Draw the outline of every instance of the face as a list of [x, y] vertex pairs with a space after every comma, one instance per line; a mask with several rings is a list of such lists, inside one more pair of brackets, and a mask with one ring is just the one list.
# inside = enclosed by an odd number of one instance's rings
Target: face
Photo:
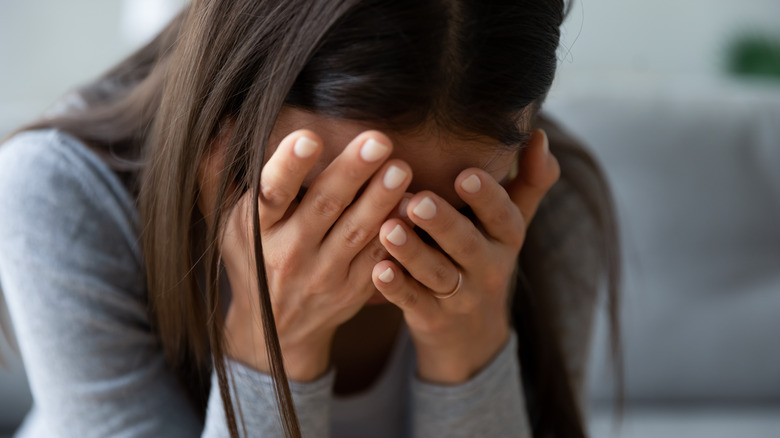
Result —
[[[405, 161], [412, 168], [412, 182], [406, 191], [412, 194], [425, 190], [433, 191], [467, 216], [471, 214], [463, 201], [457, 196], [454, 186], [456, 177], [466, 168], [482, 168], [500, 182], [507, 179], [517, 159], [517, 152], [510, 150], [487, 138], [467, 141], [432, 130], [418, 130], [413, 133], [400, 134], [379, 129], [392, 140], [393, 150], [391, 157]], [[267, 150], [267, 159], [273, 155], [278, 144], [289, 134], [300, 129], [308, 129], [319, 135], [323, 142], [323, 151], [318, 161], [303, 183], [303, 189], [308, 188], [322, 171], [333, 161], [354, 138], [364, 131], [377, 128], [367, 124], [343, 119], [334, 119], [292, 108], [285, 108], [281, 113], [272, 131]], [[367, 304], [380, 304], [387, 301], [376, 291]], [[415, 229], [423, 240], [431, 246], [437, 247], [436, 243], [421, 230]]]
[[[517, 153], [500, 146], [496, 141], [489, 139], [466, 141], [431, 130], [409, 134], [399, 134], [382, 130], [393, 142], [393, 153], [391, 157], [403, 160], [412, 167], [413, 178], [408, 191], [414, 193], [424, 190], [431, 190], [446, 200], [458, 210], [465, 205], [457, 195], [454, 189], [454, 181], [458, 174], [465, 169], [473, 167], [484, 169], [500, 182], [507, 178], [516, 160]], [[316, 177], [346, 146], [350, 141], [363, 131], [375, 128], [367, 124], [341, 119], [333, 119], [296, 109], [287, 108], [282, 111], [272, 132], [267, 152], [269, 158], [284, 137], [296, 130], [305, 128], [313, 131], [321, 137], [324, 143], [323, 152], [317, 164], [304, 181], [303, 187], [309, 187]]]
[[[406, 192], [414, 194], [424, 190], [432, 191], [468, 216], [469, 210], [454, 189], [456, 177], [466, 168], [481, 168], [491, 175], [495, 180], [501, 182], [507, 179], [517, 159], [517, 152], [509, 150], [493, 140], [485, 138], [467, 141], [433, 130], [422, 130], [402, 134], [381, 130], [391, 140], [393, 147], [392, 158], [403, 160], [412, 168], [412, 181]], [[300, 129], [308, 129], [319, 135], [324, 145], [317, 162], [303, 182], [304, 189], [312, 185], [316, 178], [344, 149], [353, 139], [363, 132], [377, 128], [368, 124], [342, 119], [334, 119], [295, 109], [286, 108], [281, 113], [272, 131], [267, 152], [267, 159], [272, 156], [280, 142], [289, 134]], [[206, 159], [201, 164], [198, 177], [201, 190], [197, 205], [209, 221], [208, 213], [214, 204], [218, 176], [222, 164], [217, 153], [216, 160]], [[384, 302], [378, 291], [368, 304]], [[435, 243], [423, 232], [418, 231], [425, 242], [435, 247]], [[222, 143], [227, 136], [221, 134], [217, 141]]]
[[[509, 149], [488, 138], [467, 141], [435, 130], [428, 130], [402, 134], [381, 130], [394, 143], [391, 157], [403, 160], [412, 168], [413, 178], [407, 192], [412, 194], [425, 190], [432, 191], [446, 200], [455, 208], [463, 211], [465, 204], [457, 195], [454, 189], [454, 181], [459, 173], [468, 168], [482, 168], [501, 183], [507, 180], [517, 160], [518, 152]], [[323, 151], [317, 163], [304, 181], [303, 188], [308, 188], [316, 178], [343, 150], [359, 133], [376, 128], [368, 124], [344, 119], [335, 119], [292, 108], [283, 108], [271, 133], [265, 159], [272, 155], [283, 138], [298, 129], [309, 129], [318, 134], [323, 141]], [[199, 167], [198, 182], [201, 191], [196, 204], [208, 221], [214, 204], [219, 171], [222, 167], [222, 161], [218, 154], [204, 160]], [[228, 138], [229, 130], [224, 130], [215, 141], [220, 144]]]

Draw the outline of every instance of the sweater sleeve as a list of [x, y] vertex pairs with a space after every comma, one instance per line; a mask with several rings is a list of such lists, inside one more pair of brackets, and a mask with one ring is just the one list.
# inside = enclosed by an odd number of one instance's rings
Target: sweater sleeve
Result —
[[[231, 397], [235, 409], [239, 403], [246, 436], [269, 437], [284, 437], [275, 397], [273, 380], [270, 375], [260, 373], [237, 362], [228, 360], [226, 368], [232, 380]], [[328, 438], [330, 430], [330, 417], [332, 387], [336, 371], [332, 368], [325, 375], [312, 382], [303, 383], [293, 382], [289, 384], [303, 438]], [[208, 413], [203, 437], [228, 437], [227, 422], [215, 372], [212, 376], [212, 388], [208, 404]], [[238, 428], [242, 428], [237, 414]]]
[[20, 133], [0, 147], [0, 255], [0, 280], [35, 404], [19, 435], [96, 437], [111, 436], [189, 436], [199, 429], [199, 421], [172, 373], [166, 365], [159, 342], [151, 332], [146, 312], [145, 283], [137, 236], [137, 214], [118, 178], [79, 142], [55, 130]]
[[[71, 136], [52, 130], [19, 133], [0, 148], [0, 281], [35, 403], [17, 436], [156, 437], [228, 436], [217, 385], [212, 386], [206, 431], [166, 361], [159, 341], [150, 328], [146, 306], [147, 296], [143, 262], [138, 240], [138, 214], [133, 200], [114, 173], [96, 155]], [[278, 415], [272, 392], [268, 393], [270, 379], [246, 368], [233, 367], [237, 393], [245, 414], [249, 436], [277, 436], [272, 429], [262, 435], [256, 424], [271, 424]], [[327, 376], [316, 383], [293, 386], [294, 397], [301, 401], [302, 423], [311, 430], [328, 431], [321, 425], [328, 414], [316, 407], [329, 405], [320, 400], [330, 393]]]
[[497, 437], [530, 438], [531, 434], [524, 401], [517, 350], [517, 335], [512, 331], [509, 341], [488, 366], [466, 383], [454, 386], [435, 385], [416, 379], [412, 381], [412, 436], [418, 438], [441, 437]]

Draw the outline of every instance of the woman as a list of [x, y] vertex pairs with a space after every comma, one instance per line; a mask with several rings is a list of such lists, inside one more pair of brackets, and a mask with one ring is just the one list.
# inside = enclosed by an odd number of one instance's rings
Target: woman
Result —
[[559, 1], [195, 1], [152, 42], [97, 81], [79, 90], [66, 109], [23, 130], [0, 148], [0, 201], [6, 214], [0, 222], [0, 277], [36, 401], [19, 435], [247, 436], [584, 436], [581, 384], [590, 322], [600, 278], [608, 273], [614, 315], [617, 254], [608, 191], [595, 165], [578, 146], [537, 115], [554, 75], [563, 4]]

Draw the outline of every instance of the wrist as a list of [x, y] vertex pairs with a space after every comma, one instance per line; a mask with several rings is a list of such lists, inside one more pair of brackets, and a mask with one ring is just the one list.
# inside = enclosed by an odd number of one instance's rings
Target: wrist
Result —
[[[282, 345], [281, 347], [285, 371], [289, 380], [299, 382], [309, 382], [317, 379], [327, 372], [330, 362], [330, 342], [324, 341], [294, 347]], [[226, 356], [262, 373], [271, 374], [270, 358], [267, 351], [263, 333], [252, 335], [253, 343], [238, 342], [235, 338], [229, 340], [226, 350]]]
[[[225, 336], [226, 340], [225, 351], [226, 356], [264, 374], [271, 374], [270, 360], [267, 349], [265, 333], [257, 315], [253, 315], [247, 306], [242, 306], [237, 303], [236, 296], [251, 296], [257, 293], [252, 287], [233, 281], [237, 278], [246, 278], [248, 273], [236, 270], [234, 265], [223, 259], [230, 283], [234, 298], [228, 310], [225, 322]], [[285, 342], [284, 334], [278, 334], [285, 370], [288, 380], [299, 382], [307, 382], [315, 380], [321, 376], [328, 370], [330, 357], [330, 346], [333, 334], [321, 336], [316, 339], [310, 336], [299, 336], [307, 342]]]
[[436, 384], [451, 385], [457, 385], [469, 381], [490, 364], [506, 345], [510, 337], [510, 329], [508, 324], [504, 327], [498, 327], [488, 335], [471, 338], [471, 342], [460, 342], [451, 346], [433, 345], [427, 347], [417, 346], [417, 359], [418, 375], [421, 380]]
[[328, 371], [330, 364], [330, 342], [327, 341], [305, 346], [300, 346], [296, 348], [282, 348], [282, 354], [284, 358], [285, 369], [288, 379], [292, 381], [304, 383], [313, 381], [318, 379]]

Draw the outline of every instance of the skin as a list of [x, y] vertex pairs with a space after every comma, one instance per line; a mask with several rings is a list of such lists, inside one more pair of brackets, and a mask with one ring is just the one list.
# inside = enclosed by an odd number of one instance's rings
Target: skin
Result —
[[[421, 379], [442, 384], [464, 383], [486, 366], [508, 341], [510, 326], [507, 306], [510, 280], [529, 223], [542, 197], [560, 175], [559, 165], [549, 151], [544, 131], [535, 131], [527, 148], [520, 153], [498, 148], [488, 139], [464, 141], [432, 129], [403, 134], [379, 132], [360, 122], [331, 119], [294, 109], [284, 109], [272, 133], [267, 162], [262, 171], [259, 214], [271, 299], [288, 377], [293, 381], [310, 382], [325, 373], [333, 360], [335, 332], [363, 330], [364, 337], [372, 340], [370, 323], [354, 324], [366, 310], [378, 305], [400, 310], [416, 347], [418, 373]], [[230, 214], [219, 246], [234, 296], [225, 321], [228, 356], [265, 373], [270, 371], [259, 314], [250, 224], [250, 193], [246, 194]], [[211, 210], [221, 163], [218, 138], [212, 156], [203, 162], [198, 177], [202, 193], [197, 205], [203, 213]], [[304, 137], [312, 141], [308, 156], [295, 155], [295, 143]], [[461, 272], [462, 284], [456, 296], [442, 300], [433, 296], [454, 290]], [[425, 242], [412, 230], [416, 227], [425, 231], [435, 240], [435, 247]], [[456, 210], [467, 205], [475, 212], [476, 224]], [[369, 161], [360, 153], [379, 143]], [[511, 181], [507, 178], [516, 161], [519, 175]], [[384, 182], [388, 172], [396, 175], [391, 189]], [[303, 198], [297, 197], [301, 187], [308, 188]]]

